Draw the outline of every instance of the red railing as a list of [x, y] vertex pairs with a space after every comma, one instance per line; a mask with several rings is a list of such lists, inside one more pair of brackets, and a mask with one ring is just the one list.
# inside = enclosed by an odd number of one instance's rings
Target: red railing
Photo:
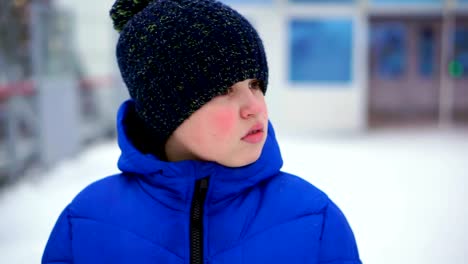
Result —
[[18, 95], [23, 96], [28, 96], [34, 94], [35, 90], [34, 84], [32, 81], [28, 80], [24, 80], [22, 81], [5, 84], [0, 84], [0, 101], [8, 99], [10, 97]]
[[[33, 81], [29, 80], [23, 80], [21, 81], [4, 84], [0, 84], [0, 101], [5, 100], [13, 96], [29, 96], [35, 94], [35, 85]], [[105, 76], [101, 76], [89, 77], [83, 78], [79, 80], [79, 86], [81, 89], [90, 90], [94, 89], [111, 87], [113, 83], [113, 78], [109, 75]]]

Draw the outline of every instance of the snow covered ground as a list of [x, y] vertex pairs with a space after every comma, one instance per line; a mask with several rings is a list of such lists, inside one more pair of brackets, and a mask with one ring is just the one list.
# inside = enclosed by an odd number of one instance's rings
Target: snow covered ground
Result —
[[[363, 262], [368, 263], [428, 264], [443, 263], [457, 264], [468, 263], [468, 195], [465, 189], [468, 185], [468, 131], [437, 131], [432, 129], [398, 132], [379, 132], [345, 137], [279, 138], [285, 164], [283, 170], [302, 176], [326, 192], [343, 210], [355, 233]], [[39, 176], [29, 177], [0, 193], [0, 263], [39, 263], [42, 252], [49, 234], [60, 212], [80, 190], [94, 180], [117, 172], [115, 165], [119, 152], [114, 142], [106, 142], [94, 146], [73, 159], [62, 163]]]

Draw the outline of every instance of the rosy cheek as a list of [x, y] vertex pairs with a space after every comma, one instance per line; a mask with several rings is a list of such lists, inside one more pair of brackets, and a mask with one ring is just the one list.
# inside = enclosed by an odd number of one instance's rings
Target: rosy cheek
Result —
[[233, 111], [225, 110], [220, 110], [216, 112], [216, 113], [213, 117], [213, 124], [217, 135], [221, 137], [227, 136], [227, 135], [231, 134], [234, 128], [235, 124], [235, 115], [231, 112]]
[[262, 109], [263, 116], [268, 120], [268, 110], [267, 106], [265, 102], [263, 102]]

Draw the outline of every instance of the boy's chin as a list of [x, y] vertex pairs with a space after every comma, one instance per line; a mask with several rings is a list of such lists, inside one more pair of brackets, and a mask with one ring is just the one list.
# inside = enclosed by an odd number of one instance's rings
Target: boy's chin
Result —
[[258, 153], [258, 155], [242, 159], [235, 159], [223, 161], [218, 161], [218, 163], [227, 167], [229, 167], [233, 168], [246, 166], [251, 164], [255, 162], [259, 159], [260, 155], [260, 153]]

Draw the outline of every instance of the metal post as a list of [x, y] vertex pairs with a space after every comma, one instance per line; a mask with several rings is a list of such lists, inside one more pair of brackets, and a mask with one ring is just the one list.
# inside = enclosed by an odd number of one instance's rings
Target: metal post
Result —
[[455, 16], [454, 12], [455, 8], [455, 0], [446, 0], [443, 11], [441, 41], [441, 56], [440, 79], [440, 87], [439, 110], [439, 127], [444, 128], [451, 127], [453, 124], [454, 92], [454, 82], [448, 71], [449, 60], [453, 57], [454, 49], [453, 34], [455, 26]]
[[[71, 16], [61, 9], [49, 7], [39, 3], [33, 3], [31, 7], [32, 55], [33, 75], [37, 91], [37, 110], [39, 149], [40, 162], [45, 166], [50, 166], [59, 161], [74, 155], [80, 150], [80, 123], [77, 82], [71, 71], [70, 60], [70, 50], [73, 46], [72, 39]], [[56, 41], [61, 43], [58, 47], [50, 48], [51, 41]]]
[[7, 168], [7, 176], [10, 180], [14, 177], [19, 170], [18, 145], [19, 141], [18, 140], [18, 119], [16, 105], [16, 96], [11, 96], [7, 101], [7, 109], [6, 120], [7, 118], [6, 127], [6, 139], [7, 149], [8, 153], [7, 154], [9, 162]]

